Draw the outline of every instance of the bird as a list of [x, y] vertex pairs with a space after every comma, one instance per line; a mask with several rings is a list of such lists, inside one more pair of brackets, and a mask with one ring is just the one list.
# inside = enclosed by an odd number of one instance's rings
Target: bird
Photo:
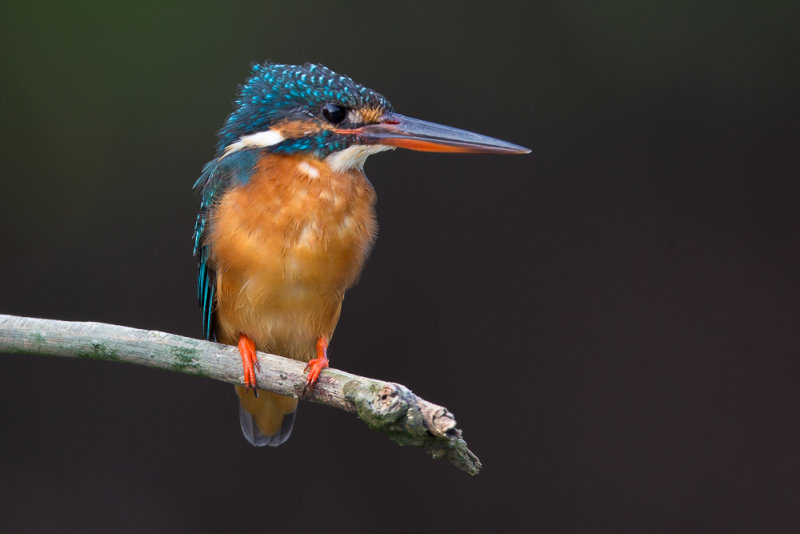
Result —
[[240, 402], [239, 420], [244, 437], [254, 446], [277, 446], [287, 441], [292, 431], [299, 399], [256, 389], [257, 350], [307, 362], [304, 395], [312, 390], [321, 372], [329, 366], [328, 347], [338, 321], [345, 292], [356, 283], [376, 237], [375, 191], [363, 171], [364, 161], [372, 154], [399, 147], [419, 151], [466, 153], [523, 154], [530, 149], [482, 135], [398, 114], [383, 95], [318, 63], [298, 65], [268, 62], [254, 64], [234, 103], [234, 108], [219, 131], [215, 157], [204, 166], [194, 186], [201, 200], [194, 231], [194, 255], [198, 263], [197, 294], [202, 311], [203, 338], [237, 347], [243, 364], [243, 385], [234, 386]]

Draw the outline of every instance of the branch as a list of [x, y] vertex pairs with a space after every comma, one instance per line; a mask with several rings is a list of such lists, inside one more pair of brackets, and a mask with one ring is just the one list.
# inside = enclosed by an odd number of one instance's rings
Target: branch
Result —
[[[202, 376], [238, 385], [244, 384], [238, 348], [156, 331], [150, 331], [94, 322], [72, 322], [0, 315], [0, 352], [72, 357], [118, 361]], [[445, 408], [419, 398], [403, 385], [362, 377], [330, 368], [323, 371], [312, 393], [305, 399], [356, 414], [371, 428], [384, 434], [399, 445], [423, 447], [435, 458], [446, 458], [454, 465], [472, 475], [479, 473], [481, 464], [462, 438], [453, 415]], [[304, 363], [272, 354], [258, 353], [260, 369], [256, 374], [258, 388], [293, 397], [301, 397], [305, 382]]]

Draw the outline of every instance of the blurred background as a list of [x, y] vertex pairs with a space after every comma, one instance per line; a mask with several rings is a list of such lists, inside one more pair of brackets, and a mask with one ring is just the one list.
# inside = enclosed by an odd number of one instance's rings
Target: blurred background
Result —
[[349, 292], [330, 352], [335, 368], [398, 382], [453, 411], [485, 470], [475, 479], [417, 450], [401, 449], [345, 413], [303, 402], [291, 441], [277, 450], [252, 449], [240, 436], [234, 388], [211, 380], [107, 362], [10, 355], [0, 360], [0, 532], [191, 532], [327, 531], [792, 532], [799, 521], [800, 221], [798, 214], [798, 8], [796, 3], [576, 1], [375, 4], [253, 1], [27, 2], [8, 0], [0, 6], [0, 89], [2, 193], [0, 197], [0, 313], [113, 323], [200, 337], [191, 236], [198, 202], [190, 187], [214, 152], [215, 135], [253, 61], [321, 62], [385, 94], [401, 113], [495, 136], [534, 148], [532, 155], [509, 157], [439, 155], [401, 151], [371, 157], [365, 168], [378, 193], [379, 239], [359, 285]]

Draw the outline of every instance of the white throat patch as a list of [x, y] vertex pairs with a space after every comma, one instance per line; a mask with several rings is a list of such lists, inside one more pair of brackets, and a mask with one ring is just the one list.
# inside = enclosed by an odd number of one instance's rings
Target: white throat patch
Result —
[[355, 168], [362, 169], [365, 161], [370, 155], [383, 151], [396, 148], [395, 147], [383, 145], [353, 145], [343, 150], [335, 152], [326, 157], [323, 161], [335, 172], [345, 172]]

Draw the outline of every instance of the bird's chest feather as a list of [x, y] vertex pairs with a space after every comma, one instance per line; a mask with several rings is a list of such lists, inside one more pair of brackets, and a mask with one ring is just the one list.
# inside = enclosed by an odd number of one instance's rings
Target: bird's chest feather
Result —
[[258, 327], [262, 333], [259, 337], [270, 338], [293, 336], [288, 330], [306, 329], [331, 331], [309, 332], [309, 336], [331, 335], [345, 290], [355, 283], [375, 236], [374, 191], [360, 170], [336, 174], [324, 163], [300, 157], [268, 156], [260, 161], [248, 182], [228, 191], [215, 208], [207, 241], [210, 246], [212, 264], [217, 272], [217, 314], [224, 338]]

